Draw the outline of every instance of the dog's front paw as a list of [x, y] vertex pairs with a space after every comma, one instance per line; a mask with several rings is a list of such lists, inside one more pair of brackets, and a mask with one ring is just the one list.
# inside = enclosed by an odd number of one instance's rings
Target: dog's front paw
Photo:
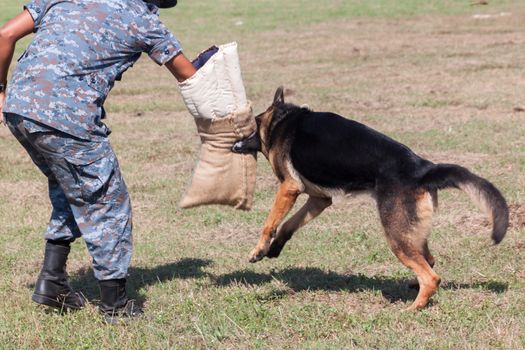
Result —
[[278, 258], [285, 244], [277, 240], [273, 240], [270, 245], [268, 253], [265, 255], [269, 258]]
[[252, 250], [249, 256], [249, 261], [250, 263], [254, 263], [259, 261], [263, 259], [267, 254], [268, 250], [268, 245], [263, 248], [257, 247]]

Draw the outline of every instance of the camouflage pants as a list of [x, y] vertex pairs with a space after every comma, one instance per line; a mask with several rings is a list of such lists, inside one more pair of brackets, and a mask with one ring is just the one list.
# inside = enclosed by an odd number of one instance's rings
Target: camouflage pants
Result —
[[52, 212], [45, 238], [49, 240], [73, 240], [79, 237], [83, 238], [93, 259], [94, 276], [99, 280], [126, 278], [132, 251], [132, 232], [131, 205], [126, 185], [121, 175], [118, 162], [109, 142], [94, 142], [78, 139], [56, 130], [46, 127], [14, 114], [7, 114], [6, 119], [9, 129], [26, 150], [34, 162], [48, 179], [50, 200], [52, 205]]

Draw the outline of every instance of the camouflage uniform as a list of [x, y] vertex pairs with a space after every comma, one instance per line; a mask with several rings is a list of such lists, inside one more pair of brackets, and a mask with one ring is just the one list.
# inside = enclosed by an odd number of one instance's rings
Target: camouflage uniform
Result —
[[120, 172], [117, 160], [108, 140], [109, 130], [101, 120], [105, 116], [103, 104], [114, 83], [145, 51], [157, 64], [163, 64], [181, 52], [181, 45], [160, 21], [157, 8], [140, 0], [34, 0], [25, 6], [34, 19], [36, 36], [19, 60], [8, 89], [4, 109], [9, 128], [30, 155], [33, 161], [49, 179], [49, 196], [54, 209], [44, 238], [52, 240], [69, 240], [82, 236], [86, 242], [93, 261], [95, 277], [100, 280], [126, 278], [131, 255], [131, 208], [128, 192]]

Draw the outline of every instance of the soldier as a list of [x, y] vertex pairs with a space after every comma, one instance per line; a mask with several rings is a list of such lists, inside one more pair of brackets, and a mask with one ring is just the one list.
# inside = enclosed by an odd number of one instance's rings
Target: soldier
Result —
[[[12, 133], [26, 150], [34, 162], [48, 179], [49, 190], [52, 212], [45, 236], [46, 241], [44, 262], [36, 284], [32, 300], [40, 304], [63, 309], [81, 309], [84, 305], [84, 299], [69, 286], [65, 270], [70, 245], [78, 236], [83, 238], [92, 257], [94, 274], [99, 283], [101, 302], [99, 308], [110, 323], [138, 315], [140, 311], [127, 296], [125, 287], [132, 250], [132, 221], [130, 199], [115, 155], [108, 139], [110, 131], [102, 121], [105, 116], [103, 104], [114, 83], [145, 51], [158, 65], [165, 65], [178, 81], [182, 81], [192, 76], [196, 70], [182, 53], [181, 45], [159, 19], [158, 9], [176, 6], [177, 0], [33, 0], [24, 7], [24, 11], [0, 28], [0, 113]], [[16, 41], [32, 32], [36, 33], [28, 48], [19, 59], [10, 83], [5, 83]]]

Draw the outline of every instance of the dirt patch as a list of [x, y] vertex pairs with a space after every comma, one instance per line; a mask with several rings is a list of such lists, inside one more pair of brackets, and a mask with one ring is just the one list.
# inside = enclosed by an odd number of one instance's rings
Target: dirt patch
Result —
[[470, 231], [475, 231], [475, 232], [487, 230], [492, 226], [489, 220], [481, 214], [475, 213], [466, 215], [462, 215], [457, 221], [457, 225], [466, 229]]
[[[509, 205], [510, 219], [510, 228], [520, 230], [525, 228], [525, 205], [517, 203]], [[523, 247], [525, 251], [525, 243], [523, 243]]]
[[[480, 231], [490, 229], [492, 225], [490, 222], [482, 212], [476, 210], [468, 213], [456, 216], [454, 213], [458, 214], [465, 211], [465, 205], [461, 203], [447, 203], [447, 206], [452, 207], [452, 213], [446, 213], [450, 216], [453, 216], [450, 220], [459, 226], [467, 228], [473, 231]], [[516, 203], [509, 205], [509, 230], [520, 230], [525, 228], [525, 205]], [[524, 244], [524, 250], [525, 248], [525, 242]]]

